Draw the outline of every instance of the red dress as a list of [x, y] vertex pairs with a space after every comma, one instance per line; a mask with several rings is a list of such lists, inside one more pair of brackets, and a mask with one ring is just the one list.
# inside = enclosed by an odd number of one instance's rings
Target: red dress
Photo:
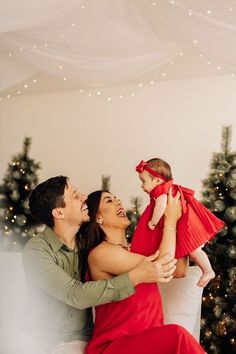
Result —
[[182, 327], [176, 324], [166, 325], [163, 324], [163, 316], [161, 299], [157, 283], [151, 284], [141, 284], [137, 286], [135, 294], [124, 300], [102, 305], [96, 307], [95, 323], [92, 337], [85, 351], [88, 354], [184, 354], [203, 354], [204, 350], [190, 333]]
[[163, 231], [163, 225], [164, 221], [162, 216], [154, 231], [148, 228], [148, 222], [152, 216], [155, 203], [155, 198], [163, 194], [167, 194], [172, 186], [173, 194], [174, 196], [179, 191], [181, 196], [182, 212], [183, 213], [177, 225], [176, 258], [184, 257], [214, 237], [217, 232], [224, 226], [224, 222], [219, 219], [204, 206], [194, 198], [194, 191], [179, 185], [173, 184], [173, 180], [169, 180], [169, 181], [158, 186], [151, 191], [150, 195], [151, 199], [149, 204], [141, 216], [132, 239], [132, 245], [131, 250], [136, 249], [138, 253], [148, 256], [154, 253], [158, 249], [162, 239]]

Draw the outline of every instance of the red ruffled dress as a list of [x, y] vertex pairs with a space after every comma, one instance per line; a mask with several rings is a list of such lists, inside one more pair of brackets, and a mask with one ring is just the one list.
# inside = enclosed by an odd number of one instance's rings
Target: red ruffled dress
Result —
[[219, 219], [202, 204], [194, 198], [194, 191], [179, 185], [173, 184], [173, 179], [159, 185], [150, 192], [150, 203], [141, 216], [132, 239], [131, 252], [134, 248], [139, 253], [148, 256], [154, 253], [159, 248], [162, 238], [164, 220], [162, 216], [154, 231], [148, 228], [148, 222], [152, 216], [156, 198], [163, 194], [167, 194], [171, 186], [173, 194], [175, 196], [178, 190], [180, 192], [182, 208], [182, 215], [177, 225], [176, 258], [184, 257], [213, 238], [218, 231], [224, 226], [224, 222]]

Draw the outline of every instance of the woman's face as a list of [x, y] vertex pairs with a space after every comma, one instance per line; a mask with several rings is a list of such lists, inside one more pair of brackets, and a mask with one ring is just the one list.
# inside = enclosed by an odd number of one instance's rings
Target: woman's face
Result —
[[101, 196], [98, 213], [97, 216], [97, 222], [101, 224], [101, 225], [104, 229], [109, 228], [114, 228], [125, 229], [129, 226], [130, 222], [126, 215], [125, 211], [121, 203], [122, 202], [110, 193], [106, 192], [103, 192]]

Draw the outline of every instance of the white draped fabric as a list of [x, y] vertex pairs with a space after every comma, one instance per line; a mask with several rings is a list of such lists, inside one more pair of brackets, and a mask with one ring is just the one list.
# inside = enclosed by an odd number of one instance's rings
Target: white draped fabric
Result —
[[236, 71], [236, 0], [230, 0], [91, 0], [0, 0], [0, 95], [11, 93], [24, 82], [35, 77], [41, 78], [42, 89], [47, 90], [47, 82], [55, 78], [59, 89], [63, 87], [63, 81], [71, 82], [76, 88], [104, 88], [110, 86], [131, 84], [136, 85], [141, 82], [209, 75], [224, 74], [234, 75]]

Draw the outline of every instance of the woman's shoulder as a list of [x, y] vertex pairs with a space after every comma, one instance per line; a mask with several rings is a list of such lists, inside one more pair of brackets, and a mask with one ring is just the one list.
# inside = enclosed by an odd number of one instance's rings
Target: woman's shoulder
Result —
[[100, 262], [101, 261], [101, 257], [103, 257], [107, 255], [109, 253], [110, 255], [111, 251], [113, 253], [116, 249], [114, 245], [107, 243], [109, 242], [104, 241], [102, 242], [91, 250], [89, 254], [88, 259], [90, 261], [96, 261], [98, 258]]

